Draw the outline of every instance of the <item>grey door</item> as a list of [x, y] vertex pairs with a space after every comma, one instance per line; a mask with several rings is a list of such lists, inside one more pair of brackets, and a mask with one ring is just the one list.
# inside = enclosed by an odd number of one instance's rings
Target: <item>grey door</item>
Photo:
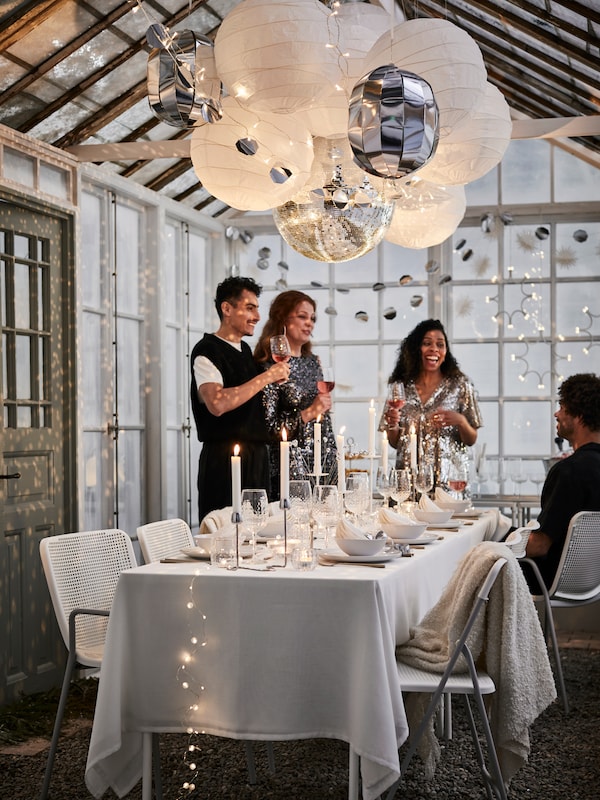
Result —
[[45, 689], [59, 682], [64, 655], [39, 558], [39, 541], [45, 536], [72, 530], [76, 495], [72, 451], [75, 385], [72, 347], [74, 307], [72, 236], [72, 220], [48, 209], [25, 207], [16, 198], [0, 199], [0, 291], [2, 334], [0, 345], [2, 368], [0, 395], [2, 403], [0, 469], [0, 519], [2, 535], [0, 542], [0, 704], [13, 701], [21, 694]]

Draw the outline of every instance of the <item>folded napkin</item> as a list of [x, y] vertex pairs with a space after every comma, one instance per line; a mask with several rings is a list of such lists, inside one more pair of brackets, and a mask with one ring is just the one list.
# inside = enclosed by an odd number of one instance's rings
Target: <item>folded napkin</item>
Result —
[[435, 492], [435, 501], [442, 505], [451, 505], [456, 502], [456, 498], [444, 490], [440, 487], [436, 487]]
[[346, 518], [342, 518], [338, 523], [336, 529], [336, 538], [341, 539], [365, 539], [366, 537], [365, 532], [351, 522]]
[[392, 525], [412, 525], [416, 524], [415, 521], [406, 515], [396, 512], [389, 508], [383, 507], [379, 509], [379, 521], [381, 524]]
[[441, 508], [428, 497], [424, 492], [420, 497], [419, 501], [418, 506], [421, 511], [442, 511], [445, 510]]

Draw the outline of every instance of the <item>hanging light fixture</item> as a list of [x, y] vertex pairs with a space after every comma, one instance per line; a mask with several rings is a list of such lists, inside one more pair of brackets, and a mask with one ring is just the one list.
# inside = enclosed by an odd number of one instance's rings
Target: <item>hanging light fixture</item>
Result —
[[454, 233], [466, 211], [466, 198], [464, 186], [438, 187], [423, 181], [414, 190], [414, 196], [404, 202], [397, 198], [394, 214], [390, 225], [385, 234], [386, 240], [404, 247], [414, 249], [421, 249], [441, 243]]
[[147, 41], [153, 48], [148, 56], [147, 69], [147, 87], [149, 104], [154, 115], [169, 125], [182, 128], [191, 127], [201, 121], [211, 123], [221, 118], [221, 83], [217, 74], [214, 56], [213, 42], [203, 35], [187, 30], [171, 34], [164, 25], [151, 25], [146, 34]]
[[285, 240], [292, 248], [311, 259], [328, 262], [342, 262], [361, 256], [375, 247], [381, 240], [390, 222], [394, 206], [393, 202], [386, 200], [383, 194], [371, 185], [366, 174], [353, 164], [347, 139], [330, 140], [314, 139], [315, 156], [311, 176], [304, 189], [291, 200], [274, 209], [273, 215], [276, 226]]

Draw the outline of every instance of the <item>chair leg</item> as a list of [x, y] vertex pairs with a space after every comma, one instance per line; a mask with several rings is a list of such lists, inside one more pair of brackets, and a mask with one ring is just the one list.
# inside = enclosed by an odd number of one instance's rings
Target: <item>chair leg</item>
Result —
[[553, 619], [552, 610], [549, 600], [544, 595], [545, 611], [545, 628], [546, 640], [548, 640], [548, 633], [551, 642], [554, 656], [555, 664], [556, 677], [558, 681], [560, 695], [562, 700], [563, 707], [565, 714], [569, 714], [569, 707], [561, 661], [557, 637]]
[[276, 772], [274, 752], [273, 743], [269, 741], [265, 743], [267, 754], [267, 758], [269, 771], [273, 774]]
[[349, 775], [348, 800], [359, 800], [359, 772], [360, 760], [358, 754], [353, 749], [351, 745], [349, 747]]
[[156, 800], [162, 800], [162, 779], [160, 753], [160, 745], [159, 734], [155, 732], [152, 735], [152, 755], [154, 780], [155, 796]]
[[51, 741], [45, 773], [44, 780], [40, 794], [40, 800], [46, 800], [48, 793], [57, 749], [59, 736], [67, 701], [71, 681], [76, 662], [76, 653], [74, 649], [69, 653], [64, 675]]
[[255, 785], [257, 781], [255, 764], [254, 753], [254, 746], [252, 741], [246, 740], [245, 743], [245, 748], [247, 764], [248, 774], [248, 781], [250, 785]]

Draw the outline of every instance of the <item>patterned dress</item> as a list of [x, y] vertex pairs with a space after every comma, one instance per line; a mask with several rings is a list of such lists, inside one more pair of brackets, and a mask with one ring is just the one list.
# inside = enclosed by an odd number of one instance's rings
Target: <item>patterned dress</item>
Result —
[[479, 428], [483, 424], [473, 385], [465, 376], [445, 377], [428, 401], [423, 404], [413, 381], [405, 383], [406, 402], [401, 411], [399, 420], [400, 434], [396, 447], [397, 451], [396, 468], [410, 468], [410, 427], [414, 424], [417, 437], [417, 452], [419, 464], [422, 460], [434, 464], [434, 485], [447, 490], [449, 473], [452, 465], [468, 465], [468, 448], [461, 440], [456, 426], [436, 427], [432, 421], [432, 416], [440, 409], [456, 411], [464, 415], [472, 427]]
[[[277, 443], [281, 440], [282, 428], [285, 427], [290, 445], [290, 480], [310, 479], [314, 486], [314, 420], [304, 424], [301, 418], [301, 411], [310, 406], [317, 394], [317, 381], [322, 379], [322, 370], [318, 358], [312, 354], [307, 356], [293, 357], [289, 360], [290, 370], [289, 380], [280, 384], [269, 384], [263, 391], [263, 398], [266, 420], [272, 443], [270, 449], [271, 500], [279, 499], [279, 448]], [[337, 484], [337, 454], [335, 438], [329, 413], [325, 413], [321, 418], [321, 446], [322, 474], [320, 484]], [[272, 362], [266, 362], [265, 369], [271, 366]]]

